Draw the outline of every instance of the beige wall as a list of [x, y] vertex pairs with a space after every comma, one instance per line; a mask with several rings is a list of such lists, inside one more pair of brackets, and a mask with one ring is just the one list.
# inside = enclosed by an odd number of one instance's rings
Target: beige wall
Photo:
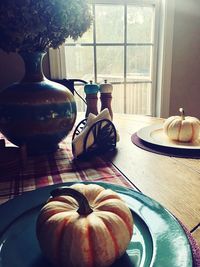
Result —
[[172, 57], [172, 71], [171, 82], [170, 105], [170, 115], [177, 114], [179, 107], [184, 107], [186, 114], [196, 116], [200, 119], [200, 0], [175, 0], [176, 4], [174, 22], [173, 52]]

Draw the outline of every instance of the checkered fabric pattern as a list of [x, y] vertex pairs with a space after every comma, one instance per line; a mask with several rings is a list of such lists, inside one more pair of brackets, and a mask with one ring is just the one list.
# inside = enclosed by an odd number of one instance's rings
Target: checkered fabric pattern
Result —
[[[101, 181], [128, 187], [132, 186], [111, 163], [105, 161], [100, 157], [95, 157], [89, 160], [89, 161], [73, 160], [73, 156], [71, 150], [71, 135], [61, 142], [60, 147], [55, 153], [29, 157], [25, 159], [23, 166], [19, 161], [19, 148], [9, 147], [10, 143], [6, 140], [6, 148], [3, 150], [0, 149], [0, 162], [1, 164], [1, 159], [7, 162], [5, 164], [0, 165], [0, 204], [27, 191], [30, 191], [40, 187], [66, 182], [81, 181], [86, 181], [97, 182]], [[10, 149], [10, 153], [6, 160], [4, 157], [6, 149]]]

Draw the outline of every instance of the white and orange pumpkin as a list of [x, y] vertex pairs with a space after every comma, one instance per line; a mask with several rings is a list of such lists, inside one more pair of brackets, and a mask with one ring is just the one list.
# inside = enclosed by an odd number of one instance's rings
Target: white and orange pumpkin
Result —
[[164, 131], [171, 140], [182, 142], [192, 142], [199, 138], [200, 130], [200, 121], [196, 117], [186, 116], [185, 116], [183, 108], [180, 108], [179, 110], [181, 114], [180, 116], [172, 116], [165, 120], [163, 127]]
[[118, 258], [124, 254], [132, 237], [133, 229], [133, 218], [131, 212], [126, 204], [117, 193], [96, 184], [75, 184], [70, 187], [58, 188], [52, 192], [52, 196], [47, 202], [41, 210], [37, 220], [37, 237], [42, 251], [46, 257], [54, 266], [65, 267], [102, 267], [109, 266]]

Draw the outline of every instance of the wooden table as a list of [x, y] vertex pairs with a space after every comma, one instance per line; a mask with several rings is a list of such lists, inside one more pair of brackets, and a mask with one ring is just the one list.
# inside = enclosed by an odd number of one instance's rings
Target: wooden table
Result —
[[[131, 135], [141, 128], [155, 123], [162, 122], [162, 119], [136, 115], [114, 114], [114, 123], [120, 135], [120, 140], [117, 144], [117, 150], [113, 152], [104, 154], [103, 157], [107, 163], [111, 162], [134, 186], [138, 190], [159, 202], [180, 220], [190, 231], [200, 246], [200, 160], [165, 156], [158, 154], [149, 152], [134, 145], [131, 141]], [[51, 173], [52, 169], [58, 167], [55, 163], [55, 158], [49, 156], [36, 158], [36, 160], [30, 159], [26, 161], [25, 168], [21, 173], [20, 179], [15, 179], [15, 175], [8, 183], [6, 179], [1, 179], [2, 184], [1, 195], [7, 194], [11, 191], [13, 196], [17, 195], [25, 191], [32, 190], [43, 185], [50, 184], [54, 181], [59, 182], [67, 181], [72, 176], [77, 179], [75, 171], [70, 164], [66, 165], [68, 155], [63, 154], [56, 157], [62, 174], [55, 170]], [[76, 123], [77, 125], [84, 116], [83, 113], [78, 116]], [[71, 154], [70, 146], [66, 144], [68, 148], [69, 154]], [[94, 174], [94, 170], [91, 165], [90, 171]], [[93, 178], [84, 176], [86, 178], [91, 180]], [[59, 160], [63, 157], [64, 162]], [[113, 173], [115, 179], [117, 175]], [[9, 171], [11, 168], [5, 169]], [[98, 175], [94, 176], [98, 179]], [[84, 173], [87, 176], [88, 172]]]
[[147, 116], [114, 114], [114, 119], [113, 121], [120, 135], [120, 140], [117, 146], [117, 152], [106, 155], [107, 159], [111, 161], [123, 175], [127, 177], [135, 186], [140, 191], [159, 202], [161, 204], [176, 216], [190, 231], [200, 246], [200, 160], [165, 156], [146, 151], [134, 145], [131, 141], [131, 135], [142, 127], [163, 121], [162, 119], [154, 118]]

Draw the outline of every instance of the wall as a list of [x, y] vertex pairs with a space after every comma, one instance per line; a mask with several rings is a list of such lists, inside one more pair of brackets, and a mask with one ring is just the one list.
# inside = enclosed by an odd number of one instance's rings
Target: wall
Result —
[[184, 107], [186, 114], [199, 117], [200, 119], [200, 0], [176, 0], [174, 23], [173, 51], [172, 56], [172, 68], [171, 81], [170, 104], [170, 115], [177, 114], [179, 107]]

